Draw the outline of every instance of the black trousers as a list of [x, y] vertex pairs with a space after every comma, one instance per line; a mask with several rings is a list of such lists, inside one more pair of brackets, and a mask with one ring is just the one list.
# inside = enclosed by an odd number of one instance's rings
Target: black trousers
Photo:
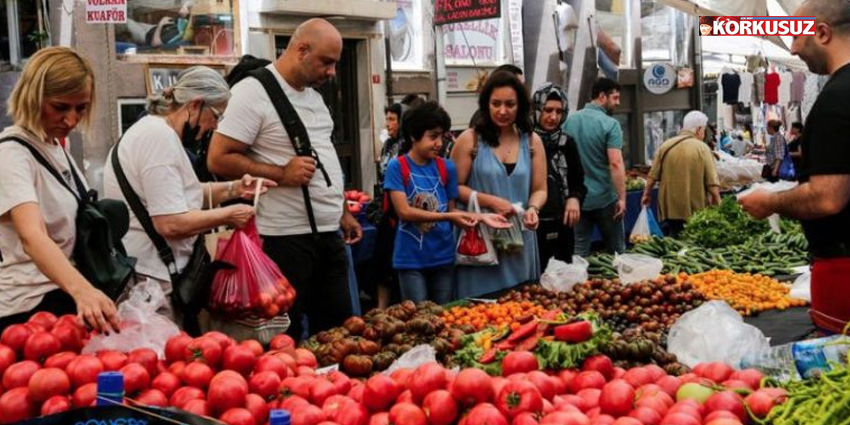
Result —
[[303, 315], [308, 317], [310, 335], [340, 325], [352, 314], [352, 304], [349, 290], [347, 257], [343, 240], [336, 232], [328, 233], [287, 236], [263, 236], [265, 253], [276, 263], [297, 292], [295, 302], [289, 313], [291, 324], [287, 333], [298, 341], [306, 337], [303, 322]]
[[574, 229], [564, 225], [561, 218], [541, 218], [537, 231], [537, 239], [541, 270], [545, 270], [549, 260], [552, 257], [570, 264], [574, 253]]
[[669, 219], [662, 222], [660, 226], [664, 235], [675, 238], [677, 238], [684, 228], [686, 221], [684, 220], [679, 220]]
[[28, 321], [31, 315], [37, 312], [43, 311], [52, 313], [58, 317], [67, 314], [76, 314], [76, 304], [72, 297], [64, 291], [60, 289], [56, 289], [45, 294], [41, 302], [35, 308], [30, 311], [0, 318], [0, 333], [7, 327], [14, 324], [24, 323]]

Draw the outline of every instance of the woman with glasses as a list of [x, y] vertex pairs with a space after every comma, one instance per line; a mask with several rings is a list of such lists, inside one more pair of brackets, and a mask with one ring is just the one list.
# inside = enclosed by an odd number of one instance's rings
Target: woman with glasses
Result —
[[[229, 87], [219, 73], [207, 67], [198, 66], [182, 71], [173, 85], [162, 92], [149, 96], [147, 100], [148, 115], [139, 120], [126, 131], [116, 147], [118, 160], [129, 184], [146, 210], [157, 233], [164, 238], [174, 254], [177, 272], [187, 265], [198, 236], [218, 226], [242, 227], [255, 214], [251, 206], [240, 204], [219, 208], [214, 207], [225, 201], [241, 197], [253, 197], [253, 178], [247, 174], [240, 180], [227, 182], [201, 183], [196, 176], [184, 146], [195, 144], [207, 132], [215, 130], [230, 97]], [[160, 283], [167, 296], [172, 290], [169, 267], [162, 261], [154, 244], [131, 209], [130, 214], [130, 229], [123, 241], [129, 255], [138, 258], [136, 273]], [[111, 151], [104, 170], [104, 190], [107, 198], [126, 200], [112, 166]], [[168, 308], [161, 312], [174, 320], [174, 309]], [[274, 182], [265, 182], [265, 186], [274, 185]]]

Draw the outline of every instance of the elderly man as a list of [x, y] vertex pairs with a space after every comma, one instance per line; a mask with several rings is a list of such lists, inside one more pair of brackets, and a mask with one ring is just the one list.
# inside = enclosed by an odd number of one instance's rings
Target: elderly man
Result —
[[700, 111], [691, 111], [684, 117], [682, 129], [678, 135], [665, 141], [657, 152], [641, 201], [643, 206], [648, 206], [651, 201], [651, 192], [656, 182], [660, 182], [659, 193], [659, 202], [660, 216], [668, 232], [675, 238], [683, 228], [685, 221], [695, 212], [711, 204], [716, 204], [720, 202], [719, 185], [713, 155], [708, 146], [703, 142], [708, 121], [707, 116]]
[[[231, 99], [211, 143], [208, 158], [209, 169], [218, 175], [239, 176], [246, 173], [274, 180], [279, 186], [260, 199], [257, 211], [257, 227], [264, 240], [264, 250], [297, 290], [297, 300], [289, 313], [292, 321], [288, 333], [297, 340], [302, 337], [302, 315], [307, 313], [311, 334], [336, 326], [352, 314], [352, 305], [348, 287], [347, 258], [343, 241], [354, 244], [362, 235], [360, 226], [345, 205], [343, 175], [331, 138], [334, 122], [321, 96], [315, 89], [333, 76], [342, 51], [342, 40], [339, 32], [327, 20], [310, 19], [297, 28], [286, 49], [276, 61], [265, 68], [266, 76], [279, 85], [305, 126], [311, 147], [297, 137], [292, 141], [277, 112], [269, 94], [257, 78], [246, 78], [233, 86]], [[338, 234], [340, 228], [343, 232], [343, 239]]]
[[755, 217], [761, 219], [776, 213], [800, 220], [809, 243], [810, 254], [814, 258], [811, 279], [812, 306], [811, 315], [816, 325], [831, 332], [841, 332], [850, 319], [850, 195], [850, 142], [846, 139], [850, 133], [850, 110], [847, 106], [847, 100], [850, 96], [850, 1], [820, 0], [809, 0], [797, 9], [794, 16], [816, 16], [816, 34], [812, 36], [795, 36], [790, 52], [801, 57], [811, 72], [830, 75], [807, 118], [801, 138], [801, 167], [798, 173], [799, 187], [783, 192], [769, 193], [760, 189], [738, 200], [744, 209]]

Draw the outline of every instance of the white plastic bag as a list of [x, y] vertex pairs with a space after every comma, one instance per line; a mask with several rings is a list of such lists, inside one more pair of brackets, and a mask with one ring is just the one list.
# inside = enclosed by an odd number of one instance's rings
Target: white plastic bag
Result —
[[647, 255], [639, 254], [623, 254], [621, 255], [615, 255], [612, 265], [616, 268], [620, 281], [624, 284], [629, 284], [645, 280], [655, 279], [661, 272], [663, 268], [663, 264], [661, 260]]
[[553, 257], [549, 260], [546, 268], [540, 279], [541, 285], [546, 289], [555, 292], [566, 292], [571, 290], [576, 284], [585, 282], [588, 278], [588, 274], [587, 270], [589, 263], [582, 257], [574, 255], [571, 264], [558, 260]]
[[[456, 247], [456, 265], [477, 266], [489, 266], [498, 265], [498, 259], [496, 251], [493, 244], [490, 232], [482, 222], [472, 228], [461, 230], [458, 239]], [[475, 244], [480, 246], [482, 242], [487, 251], [479, 255], [467, 255], [463, 254], [462, 244], [469, 243], [468, 238], [475, 238]], [[477, 192], [473, 191], [470, 196], [469, 200], [468, 211], [473, 213], [480, 214], [481, 212], [477, 197]]]
[[[797, 182], [781, 180], [775, 183], [771, 183], [767, 182], [754, 184], [749, 188], [737, 194], [737, 200], [745, 197], [754, 191], [760, 189], [765, 190], [772, 193], [786, 191], [792, 189], [798, 185]], [[774, 214], [768, 217], [768, 220], [771, 230], [776, 233], [781, 233], [780, 222], [780, 217], [778, 214]]]
[[790, 291], [789, 295], [791, 298], [802, 299], [806, 301], [811, 302], [811, 271], [806, 271], [796, 278]]
[[676, 355], [679, 361], [692, 368], [699, 363], [715, 361], [737, 366], [741, 359], [749, 353], [754, 353], [769, 349], [769, 342], [760, 329], [743, 322], [742, 316], [724, 301], [710, 301], [682, 315], [671, 328], [668, 337], [668, 351]]
[[180, 332], [178, 326], [166, 317], [157, 313], [158, 309], [165, 305], [168, 301], [158, 282], [150, 279], [146, 279], [132, 288], [128, 299], [118, 306], [118, 314], [121, 325], [121, 332], [108, 335], [98, 335], [91, 338], [82, 351], [84, 354], [106, 349], [127, 352], [137, 348], [150, 348], [157, 352], [159, 358], [164, 358], [164, 348], [167, 340]]
[[432, 346], [428, 344], [422, 344], [414, 347], [403, 354], [391, 364], [389, 368], [382, 373], [387, 376], [391, 375], [395, 370], [405, 368], [410, 369], [414, 369], [423, 364], [437, 362], [436, 356], [436, 352]]
[[643, 206], [639, 214], [629, 237], [629, 242], [633, 244], [637, 244], [650, 241], [652, 236], [649, 221], [649, 217], [647, 207]]

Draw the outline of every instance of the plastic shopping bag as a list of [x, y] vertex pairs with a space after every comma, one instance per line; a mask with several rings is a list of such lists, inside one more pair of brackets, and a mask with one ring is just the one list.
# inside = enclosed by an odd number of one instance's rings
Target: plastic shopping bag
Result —
[[744, 322], [742, 316], [724, 301], [710, 301], [682, 315], [671, 328], [668, 337], [668, 351], [677, 356], [678, 360], [689, 367], [693, 367], [699, 363], [716, 361], [737, 366], [742, 358], [751, 353], [758, 353], [769, 349], [768, 340], [759, 329]]
[[588, 278], [588, 274], [587, 269], [589, 264], [584, 258], [574, 255], [571, 264], [558, 260], [553, 257], [549, 260], [546, 269], [540, 279], [541, 286], [548, 290], [559, 293], [570, 291], [576, 284], [585, 282]]
[[811, 271], [806, 271], [796, 278], [794, 282], [790, 291], [789, 296], [793, 298], [802, 299], [811, 302]]
[[661, 272], [663, 268], [663, 264], [661, 260], [647, 255], [639, 254], [623, 254], [621, 255], [616, 255], [612, 264], [618, 272], [620, 281], [624, 284], [628, 284], [646, 280], [655, 279]]
[[497, 251], [511, 254], [521, 252], [524, 247], [523, 229], [524, 229], [523, 219], [525, 211], [520, 204], [512, 204], [516, 213], [507, 220], [512, 224], [510, 228], [495, 230], [493, 234], [493, 243]]
[[225, 246], [219, 250], [217, 260], [227, 265], [216, 273], [212, 286], [210, 300], [210, 312], [235, 320], [248, 317], [272, 318], [289, 309], [294, 302], [296, 293], [278, 267], [262, 250], [262, 243], [258, 235], [255, 222], [253, 218], [244, 227], [235, 231]]
[[636, 244], [648, 242], [651, 240], [652, 236], [662, 237], [663, 235], [657, 222], [651, 210], [644, 206], [641, 210], [630, 235], [629, 240], [630, 244]]
[[[490, 266], [498, 264], [498, 258], [491, 239], [490, 233], [481, 222], [479, 224], [469, 229], [463, 229], [458, 240], [456, 252], [456, 265], [479, 266]], [[468, 210], [470, 212], [477, 213], [481, 212], [477, 197], [477, 192], [473, 192], [470, 196]]]
[[796, 177], [796, 170], [792, 159], [790, 155], [790, 151], [786, 149], [785, 154], [778, 170], [779, 178], [783, 180], [794, 180]]
[[[737, 199], [741, 199], [756, 190], [760, 189], [775, 193], [776, 192], [786, 191], [792, 189], [798, 185], [798, 182], [784, 181], [778, 181], [780, 182], [772, 183], [766, 182], [753, 184], [750, 188], [737, 194]], [[768, 217], [768, 222], [772, 231], [776, 233], [781, 233], [780, 221], [780, 217], [778, 214], [774, 214]]]

